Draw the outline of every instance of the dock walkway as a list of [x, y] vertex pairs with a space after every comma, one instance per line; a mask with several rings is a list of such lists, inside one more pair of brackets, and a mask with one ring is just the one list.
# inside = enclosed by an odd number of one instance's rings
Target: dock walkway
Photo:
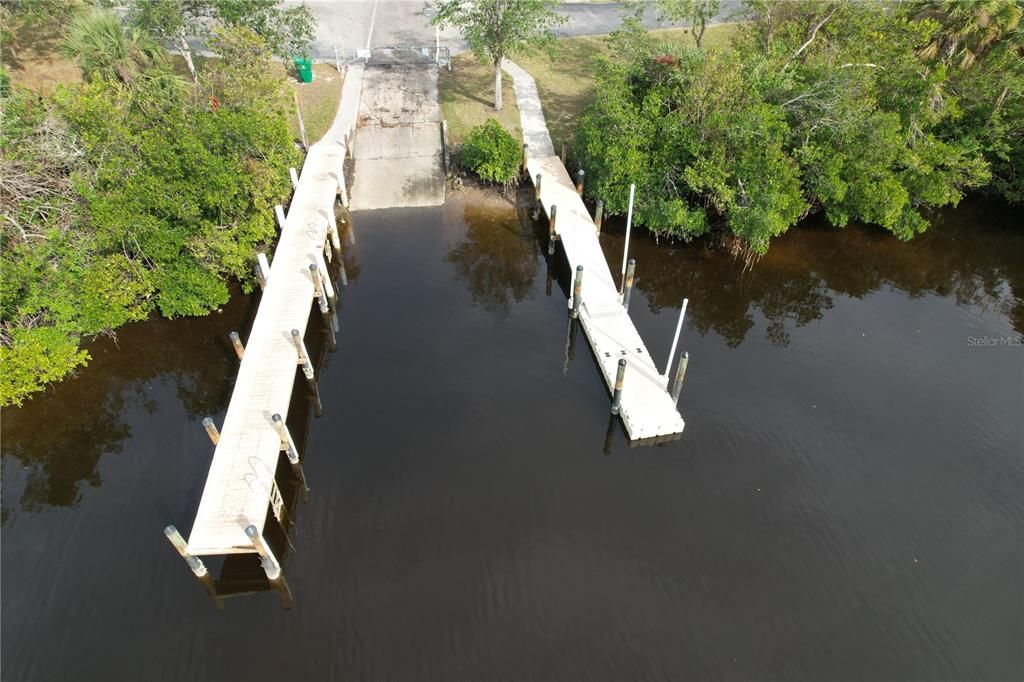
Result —
[[614, 388], [619, 359], [626, 358], [627, 364], [621, 400], [620, 414], [631, 440], [647, 439], [682, 433], [684, 422], [667, 390], [667, 379], [661, 375], [623, 306], [617, 286], [612, 277], [598, 239], [593, 220], [561, 160], [555, 153], [547, 128], [533, 76], [507, 59], [502, 67], [514, 80], [514, 89], [520, 114], [524, 143], [528, 144], [527, 165], [531, 182], [536, 183], [537, 174], [542, 176], [540, 198], [545, 213], [550, 216], [551, 206], [557, 206], [556, 230], [574, 274], [578, 265], [583, 265], [581, 306], [579, 317], [610, 391]]
[[339, 172], [346, 155], [346, 141], [351, 139], [357, 120], [363, 70], [361, 66], [349, 66], [344, 82], [339, 110], [333, 124], [322, 140], [310, 146], [273, 257], [269, 275], [246, 347], [188, 543], [188, 551], [195, 555], [218, 555], [256, 552], [244, 529], [251, 524], [262, 534], [271, 498], [275, 490], [274, 476], [281, 450], [281, 439], [270, 417], [276, 413], [286, 417], [297, 370], [297, 351], [290, 333], [294, 328], [304, 335], [314, 296], [314, 286], [308, 266], [315, 263], [321, 266], [329, 212], [333, 215]]

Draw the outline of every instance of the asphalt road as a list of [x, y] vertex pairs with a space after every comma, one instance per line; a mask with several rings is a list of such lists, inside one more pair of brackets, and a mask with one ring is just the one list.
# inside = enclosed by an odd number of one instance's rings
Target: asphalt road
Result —
[[[428, 13], [431, 3], [421, 0], [307, 0], [306, 4], [310, 7], [318, 22], [318, 32], [312, 47], [313, 58], [333, 59], [335, 46], [344, 59], [354, 59], [356, 49], [396, 46], [433, 46], [435, 39], [435, 29], [429, 23]], [[564, 3], [559, 11], [570, 20], [554, 32], [560, 36], [604, 34], [617, 29], [627, 12], [623, 3]], [[457, 30], [447, 29], [440, 32], [440, 45], [449, 47], [454, 55], [468, 47]], [[645, 12], [644, 23], [649, 27], [679, 26], [678, 23], [660, 22], [652, 3]], [[715, 21], [727, 21], [739, 5], [739, 0], [724, 0], [722, 9]], [[296, 5], [298, 1], [286, 0], [283, 5]]]

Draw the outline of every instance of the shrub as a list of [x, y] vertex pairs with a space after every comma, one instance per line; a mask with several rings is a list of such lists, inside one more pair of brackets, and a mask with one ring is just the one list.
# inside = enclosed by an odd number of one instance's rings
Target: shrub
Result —
[[514, 182], [518, 176], [521, 159], [521, 148], [519, 142], [494, 119], [490, 118], [483, 124], [472, 129], [468, 134], [461, 148], [460, 159], [463, 166], [486, 181], [507, 184]]

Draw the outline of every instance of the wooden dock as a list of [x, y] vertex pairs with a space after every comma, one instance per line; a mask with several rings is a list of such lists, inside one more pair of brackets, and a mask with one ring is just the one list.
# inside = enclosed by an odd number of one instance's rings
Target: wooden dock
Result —
[[613, 392], [620, 358], [627, 360], [619, 413], [632, 440], [657, 438], [683, 432], [684, 423], [667, 388], [668, 380], [657, 368], [622, 304], [618, 288], [610, 272], [600, 244], [594, 222], [565, 167], [555, 152], [549, 135], [533, 78], [519, 66], [506, 60], [503, 69], [512, 76], [527, 153], [527, 166], [532, 183], [540, 174], [540, 202], [549, 218], [553, 207], [557, 205], [555, 231], [563, 247], [574, 277], [578, 266], [583, 266], [582, 293], [579, 317], [609, 390]]
[[[339, 177], [356, 124], [362, 80], [362, 66], [351, 66], [346, 73], [338, 115], [324, 138], [309, 148], [290, 206], [287, 210], [253, 327], [247, 340], [238, 375], [186, 549], [190, 555], [220, 555], [259, 552], [263, 530], [272, 500], [279, 499], [274, 477], [283, 447], [280, 432], [271, 417], [276, 414], [286, 418], [299, 361], [291, 329], [304, 336], [315, 292], [311, 263], [326, 273], [324, 262], [325, 239], [329, 243]], [[260, 537], [254, 539], [251, 526]]]

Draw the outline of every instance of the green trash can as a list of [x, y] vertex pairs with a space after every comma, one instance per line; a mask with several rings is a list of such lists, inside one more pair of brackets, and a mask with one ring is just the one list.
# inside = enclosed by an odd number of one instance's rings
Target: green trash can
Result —
[[313, 81], [312, 60], [299, 57], [294, 57], [293, 59], [300, 81], [304, 83], [309, 83]]

